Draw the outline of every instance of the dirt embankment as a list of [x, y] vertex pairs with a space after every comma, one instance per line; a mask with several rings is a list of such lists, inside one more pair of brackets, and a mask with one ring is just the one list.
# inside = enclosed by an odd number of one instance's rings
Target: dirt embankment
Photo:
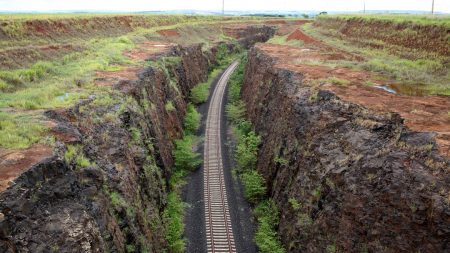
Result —
[[444, 252], [450, 251], [448, 241], [450, 236], [449, 159], [440, 155], [432, 133], [411, 131], [404, 124], [399, 114], [375, 112], [353, 103], [342, 100], [332, 92], [305, 84], [308, 70], [280, 65], [276, 65], [276, 60], [259, 47], [254, 47], [249, 54], [242, 94], [248, 111], [248, 115], [263, 140], [258, 157], [257, 169], [266, 178], [270, 195], [276, 202], [281, 213], [279, 229], [280, 237], [289, 252]]
[[[448, 38], [449, 30], [447, 27], [434, 25], [422, 25], [405, 22], [406, 23], [395, 23], [391, 21], [381, 20], [367, 20], [360, 18], [353, 18], [349, 19], [339, 18], [320, 18], [315, 20], [314, 26], [326, 30], [329, 35], [345, 37], [347, 39], [354, 40], [361, 43], [367, 43], [373, 47], [382, 48], [389, 48], [393, 45], [398, 46], [403, 50], [409, 51], [414, 55], [419, 50], [425, 51], [447, 57], [450, 57], [450, 50]], [[401, 55], [406, 55], [406, 52], [402, 52]]]
[[[206, 80], [209, 68], [215, 63], [216, 47], [204, 52], [201, 45], [182, 46], [168, 45], [164, 55], [158, 54], [153, 55], [155, 62], [159, 57], [168, 56], [179, 59], [165, 64], [165, 70], [155, 67], [136, 70], [137, 74], [129, 79], [124, 78], [112, 79], [116, 93], [104, 97], [90, 98], [82, 101], [74, 108], [49, 111], [44, 114], [57, 125], [52, 129], [58, 141], [53, 155], [37, 163], [17, 178], [9, 188], [0, 195], [0, 252], [162, 252], [167, 249], [163, 212], [167, 203], [167, 189], [173, 163], [172, 151], [174, 139], [182, 137], [183, 120], [190, 89], [196, 84]], [[145, 58], [139, 50], [135, 49], [132, 53]], [[235, 50], [235, 45], [230, 43], [228, 50]], [[258, 35], [248, 34], [249, 38]]]

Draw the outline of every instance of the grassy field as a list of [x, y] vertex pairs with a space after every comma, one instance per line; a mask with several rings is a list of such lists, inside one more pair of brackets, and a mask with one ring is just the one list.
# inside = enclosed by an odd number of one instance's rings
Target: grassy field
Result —
[[[94, 80], [96, 71], [115, 71], [126, 65], [139, 65], [143, 66], [147, 63], [133, 61], [123, 55], [123, 51], [133, 49], [138, 44], [152, 38], [158, 38], [157, 31], [163, 29], [174, 29], [186, 26], [199, 26], [219, 22], [234, 22], [215, 16], [198, 16], [193, 19], [183, 16], [174, 15], [169, 17], [178, 23], [167, 25], [158, 25], [147, 28], [140, 27], [121, 36], [80, 39], [75, 39], [77, 43], [81, 44], [84, 50], [71, 52], [60, 58], [49, 61], [39, 61], [27, 68], [7, 70], [0, 70], [0, 110], [2, 114], [0, 118], [0, 135], [3, 139], [0, 143], [0, 148], [26, 148], [39, 141], [45, 134], [45, 128], [41, 118], [36, 116], [41, 114], [43, 109], [50, 109], [73, 106], [80, 99], [93, 94], [108, 92], [109, 88], [96, 86]], [[53, 15], [18, 15], [9, 20], [10, 23], [16, 21], [20, 23], [28, 19], [39, 20], [74, 18], [82, 18], [93, 17], [92, 15], [57, 14]], [[153, 21], [168, 16], [149, 15], [145, 18]], [[25, 122], [23, 117], [13, 116], [19, 112], [26, 112], [29, 116]], [[13, 38], [12, 43], [22, 38]], [[115, 15], [100, 15], [100, 17], [107, 17]], [[23, 43], [30, 43], [26, 37]], [[8, 17], [4, 15], [0, 18], [6, 19]], [[22, 127], [13, 127], [18, 125]]]
[[337, 18], [349, 20], [350, 19], [360, 19], [370, 21], [377, 21], [381, 20], [384, 21], [388, 21], [399, 24], [400, 23], [412, 23], [422, 25], [431, 25], [444, 26], [448, 28], [450, 27], [450, 15], [429, 15], [395, 14], [340, 14], [338, 15], [321, 15], [317, 17], [318, 19], [325, 18]]
[[[363, 56], [364, 61], [342, 61], [336, 62], [337, 65], [380, 73], [390, 79], [412, 88], [420, 88], [426, 94], [450, 95], [450, 69], [448, 63], [450, 58], [445, 55], [412, 46], [389, 43], [392, 39], [402, 41], [413, 41], [419, 38], [426, 39], [427, 28], [419, 31], [412, 30], [415, 24], [429, 25], [431, 31], [436, 25], [448, 27], [450, 23], [450, 17], [448, 16], [392, 15], [325, 15], [314, 22], [303, 26], [302, 30], [311, 36], [319, 39], [325, 43], [352, 53]], [[342, 21], [336, 25], [337, 20], [383, 20], [398, 23], [408, 22], [407, 26], [399, 28], [395, 26], [384, 26], [380, 29], [366, 28], [369, 30], [360, 33], [369, 34], [382, 33], [372, 37], [341, 33]]]

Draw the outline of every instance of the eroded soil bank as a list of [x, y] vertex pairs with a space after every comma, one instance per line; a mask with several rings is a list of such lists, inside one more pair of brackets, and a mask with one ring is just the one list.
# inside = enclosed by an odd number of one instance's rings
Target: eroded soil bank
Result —
[[413, 132], [405, 126], [399, 114], [376, 112], [353, 103], [342, 100], [329, 89], [311, 85], [309, 77], [315, 74], [314, 69], [300, 66], [296, 69], [279, 63], [264, 46], [256, 46], [249, 53], [242, 95], [246, 105], [248, 116], [263, 140], [258, 155], [258, 170], [266, 180], [270, 195], [277, 203], [281, 214], [278, 232], [288, 252], [447, 252], [449, 248], [450, 229], [449, 174], [449, 159], [438, 152], [434, 134], [426, 132]]

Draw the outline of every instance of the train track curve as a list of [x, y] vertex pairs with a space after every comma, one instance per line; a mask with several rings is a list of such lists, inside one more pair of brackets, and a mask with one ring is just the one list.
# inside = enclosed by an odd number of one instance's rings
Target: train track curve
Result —
[[208, 110], [206, 122], [204, 153], [204, 196], [207, 251], [212, 253], [227, 252], [236, 252], [236, 250], [229, 209], [223, 169], [221, 142], [221, 118], [223, 98], [228, 80], [238, 64], [237, 60], [228, 67], [219, 80], [214, 90]]

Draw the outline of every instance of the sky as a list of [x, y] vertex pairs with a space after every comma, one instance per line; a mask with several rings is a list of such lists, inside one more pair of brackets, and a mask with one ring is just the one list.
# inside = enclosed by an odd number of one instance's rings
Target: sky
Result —
[[[222, 9], [222, 0], [0, 0], [0, 11], [47, 11], [70, 10], [92, 10], [133, 12], [138, 11], [173, 10], [192, 10], [217, 11]], [[364, 0], [225, 0], [225, 9], [232, 11], [240, 10], [241, 11], [328, 11], [358, 11], [363, 9]], [[431, 10], [431, 4], [432, 0], [365, 0], [367, 10], [408, 10], [427, 11]], [[435, 11], [442, 12], [450, 13], [450, 0], [435, 0]]]

